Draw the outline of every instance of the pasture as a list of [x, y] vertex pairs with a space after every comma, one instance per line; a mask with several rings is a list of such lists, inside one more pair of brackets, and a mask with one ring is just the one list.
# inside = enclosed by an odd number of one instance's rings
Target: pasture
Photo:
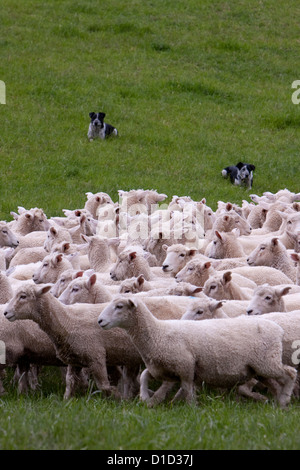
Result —
[[[240, 203], [250, 200], [248, 191], [233, 186], [220, 176], [223, 167], [243, 161], [256, 165], [252, 193], [275, 192], [284, 188], [299, 193], [299, 141], [300, 107], [292, 102], [292, 83], [298, 79], [298, 34], [299, 2], [291, 0], [288, 9], [285, 1], [266, 0], [250, 3], [246, 1], [190, 0], [175, 3], [170, 0], [140, 1], [112, 0], [104, 5], [100, 0], [7, 0], [1, 7], [0, 80], [5, 83], [6, 104], [0, 104], [0, 161], [1, 179], [0, 220], [11, 220], [10, 211], [17, 211], [18, 206], [43, 208], [47, 216], [62, 216], [62, 209], [83, 208], [86, 198], [85, 193], [103, 191], [117, 201], [119, 189], [154, 189], [168, 195], [189, 196], [198, 201], [206, 197], [207, 204], [215, 210], [219, 200]], [[245, 400], [237, 401], [234, 392], [224, 393], [204, 389], [198, 392], [198, 405], [162, 405], [155, 409], [149, 409], [137, 400], [117, 403], [93, 393], [92, 385], [88, 394], [64, 403], [61, 376], [49, 368], [42, 372], [40, 390], [25, 397], [18, 397], [8, 375], [6, 382], [8, 393], [0, 399], [1, 416], [0, 449], [183, 449], [298, 449], [300, 444], [298, 429], [299, 402], [294, 398], [288, 410], [280, 410], [272, 400], [264, 405]], [[117, 127], [120, 136], [104, 141], [87, 141], [90, 111], [105, 111], [107, 122]]]

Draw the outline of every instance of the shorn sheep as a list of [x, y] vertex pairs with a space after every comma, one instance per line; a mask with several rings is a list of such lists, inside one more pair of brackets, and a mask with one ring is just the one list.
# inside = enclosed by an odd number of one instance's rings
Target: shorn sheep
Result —
[[215, 387], [229, 388], [239, 383], [244, 383], [251, 378], [257, 376], [278, 381], [280, 387], [277, 397], [280, 406], [284, 407], [289, 404], [296, 377], [296, 372], [295, 368], [282, 364], [282, 347], [283, 329], [266, 319], [264, 323], [260, 319], [245, 317], [232, 319], [204, 320], [200, 322], [178, 320], [164, 321], [157, 320], [143, 303], [132, 298], [126, 298], [122, 296], [113, 300], [101, 313], [98, 318], [98, 324], [102, 329], [107, 330], [116, 327], [125, 329], [140, 353], [146, 366], [146, 370], [141, 377], [141, 389], [144, 390], [143, 381], [148, 381], [149, 375], [157, 380], [169, 382], [166, 387], [159, 388], [151, 398], [147, 395], [140, 397], [152, 405], [159, 403], [165, 399], [166, 392], [173, 382], [180, 381], [180, 387], [173, 400], [183, 399], [190, 403], [194, 398], [194, 388], [195, 384], [204, 382]]

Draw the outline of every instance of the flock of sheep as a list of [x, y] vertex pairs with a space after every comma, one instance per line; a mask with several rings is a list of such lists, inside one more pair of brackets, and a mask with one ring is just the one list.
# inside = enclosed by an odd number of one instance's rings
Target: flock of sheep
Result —
[[138, 396], [150, 406], [160, 403], [177, 386], [172, 400], [194, 401], [196, 389], [204, 385], [226, 389], [236, 388], [238, 394], [265, 401], [271, 394], [283, 408], [288, 405], [292, 396], [299, 397], [298, 372], [300, 357], [300, 201], [300, 195], [286, 189], [261, 196], [251, 195], [252, 202], [243, 201], [241, 206], [220, 201], [215, 212], [204, 201], [194, 201], [189, 197], [174, 196], [169, 204], [163, 203], [167, 197], [156, 190], [119, 191], [119, 201], [115, 203], [107, 193], [88, 193], [83, 209], [63, 210], [64, 216], [47, 218], [42, 209], [19, 207], [11, 222], [0, 221], [0, 340], [5, 346], [5, 360], [0, 361], [0, 395], [5, 393], [3, 382], [6, 367], [13, 367], [19, 394], [38, 387], [39, 368], [44, 365], [60, 367], [65, 385], [64, 398], [69, 399], [79, 389], [88, 391], [91, 379], [103, 394], [121, 399], [130, 399]]

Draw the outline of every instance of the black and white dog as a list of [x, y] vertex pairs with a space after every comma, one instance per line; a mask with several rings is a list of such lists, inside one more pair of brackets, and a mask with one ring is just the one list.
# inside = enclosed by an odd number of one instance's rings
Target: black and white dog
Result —
[[104, 122], [105, 113], [101, 112], [98, 113], [92, 112], [88, 114], [90, 115], [91, 120], [88, 131], [88, 139], [91, 141], [96, 138], [99, 138], [104, 139], [109, 136], [112, 135], [118, 135], [118, 133], [117, 129], [113, 126]]
[[249, 164], [240, 162], [235, 166], [228, 166], [222, 170], [222, 176], [226, 178], [229, 176], [232, 184], [240, 186], [244, 186], [248, 189], [252, 189], [253, 179], [253, 173], [256, 167], [252, 164]]

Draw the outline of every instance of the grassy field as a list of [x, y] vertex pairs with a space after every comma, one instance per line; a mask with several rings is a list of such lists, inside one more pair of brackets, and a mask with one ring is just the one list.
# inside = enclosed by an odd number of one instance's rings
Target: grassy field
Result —
[[[204, 197], [214, 210], [218, 200], [237, 202], [250, 199], [248, 191], [234, 187], [220, 176], [223, 167], [243, 160], [256, 165], [253, 193], [260, 194], [285, 188], [298, 192], [300, 171], [299, 156], [300, 107], [292, 103], [292, 82], [300, 78], [297, 66], [299, 46], [298, 21], [300, 10], [299, 1], [265, 0], [259, 2], [210, 0], [177, 2], [169, 0], [113, 0], [105, 3], [98, 0], [7, 0], [0, 9], [1, 39], [0, 79], [6, 84], [6, 105], [0, 104], [0, 164], [1, 178], [0, 219], [11, 220], [10, 211], [16, 211], [18, 206], [43, 208], [48, 216], [62, 215], [62, 208], [74, 209], [84, 207], [86, 192], [105, 191], [117, 202], [118, 189], [152, 188], [169, 195], [188, 195], [197, 201]], [[181, 449], [299, 449], [298, 423], [300, 406], [295, 400], [288, 411], [279, 410], [272, 402], [266, 405], [248, 402], [236, 402], [233, 396], [201, 392], [198, 406], [162, 406], [155, 410], [149, 410], [138, 402], [116, 404], [97, 396], [78, 398], [67, 404], [62, 401], [63, 392], [49, 374], [40, 393], [17, 399], [13, 387], [1, 401], [0, 449], [22, 448]], [[90, 111], [105, 111], [107, 121], [118, 128], [119, 138], [89, 143], [86, 137]]]

